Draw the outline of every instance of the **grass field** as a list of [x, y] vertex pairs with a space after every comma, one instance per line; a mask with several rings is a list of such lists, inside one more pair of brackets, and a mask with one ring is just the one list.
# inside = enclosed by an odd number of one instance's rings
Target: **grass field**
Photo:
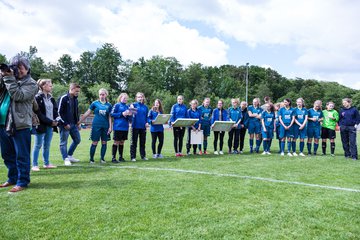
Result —
[[[108, 148], [107, 157], [108, 163], [99, 165], [99, 146], [96, 155], [96, 164], [92, 165], [88, 164], [89, 148], [89, 131], [82, 132], [82, 141], [74, 155], [83, 161], [70, 167], [63, 166], [58, 147], [58, 134], [54, 135], [50, 160], [59, 168], [32, 173], [31, 184], [27, 190], [14, 194], [8, 194], [8, 189], [0, 189], [0, 239], [360, 239], [360, 162], [345, 159], [342, 154], [342, 147], [338, 137], [336, 149], [337, 157], [324, 156], [297, 158], [282, 157], [277, 154], [266, 156], [257, 154], [192, 156], [180, 158], [173, 157], [172, 132], [166, 132], [166, 139], [163, 151], [166, 158], [159, 160], [151, 160], [150, 133], [147, 138], [147, 154], [149, 161], [128, 162], [116, 165], [110, 163], [111, 144]], [[6, 168], [0, 163], [0, 181], [6, 180]], [[129, 159], [129, 143], [127, 140], [125, 148], [127, 161]], [[273, 143], [273, 152], [277, 151], [277, 144]]]

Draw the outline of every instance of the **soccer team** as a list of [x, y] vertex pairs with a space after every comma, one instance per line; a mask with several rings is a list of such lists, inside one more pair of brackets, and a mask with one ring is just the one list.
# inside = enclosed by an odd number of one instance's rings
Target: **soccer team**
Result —
[[[69, 91], [56, 102], [52, 95], [52, 83], [50, 79], [40, 79], [37, 83], [30, 77], [30, 65], [29, 60], [19, 55], [12, 59], [12, 65], [17, 67], [17, 71], [9, 70], [1, 72], [0, 93], [0, 138], [1, 154], [8, 169], [8, 180], [0, 185], [0, 189], [12, 186], [10, 192], [18, 192], [26, 188], [30, 182], [30, 161], [31, 133], [34, 133], [34, 144], [32, 152], [32, 171], [40, 171], [38, 159], [41, 148], [45, 169], [57, 168], [49, 162], [52, 133], [59, 131], [60, 141], [60, 151], [66, 167], [79, 160], [72, 156], [81, 140], [80, 126], [90, 114], [94, 114], [90, 137], [91, 142], [89, 160], [92, 165], [95, 161], [95, 153], [99, 141], [101, 141], [100, 162], [106, 163], [105, 156], [110, 135], [113, 131], [112, 163], [124, 162], [124, 145], [130, 132], [130, 160], [136, 162], [137, 146], [139, 140], [140, 159], [147, 160], [145, 148], [147, 128], [150, 127], [153, 158], [164, 158], [162, 151], [164, 140], [164, 125], [155, 123], [156, 117], [164, 112], [161, 100], [156, 98], [150, 110], [145, 104], [146, 100], [144, 94], [139, 91], [135, 96], [135, 103], [128, 104], [129, 95], [121, 92], [114, 107], [107, 101], [108, 91], [103, 88], [99, 90], [99, 99], [91, 103], [88, 110], [80, 117], [77, 98], [80, 92], [80, 86], [74, 82], [70, 84]], [[275, 132], [278, 142], [281, 156], [285, 155], [285, 142], [287, 142], [287, 156], [304, 156], [305, 139], [307, 138], [307, 155], [316, 155], [320, 139], [322, 139], [322, 154], [326, 155], [327, 139], [330, 139], [330, 154], [334, 156], [337, 123], [340, 128], [341, 138], [345, 157], [357, 160], [356, 130], [360, 122], [359, 112], [352, 104], [351, 99], [345, 97], [342, 101], [343, 106], [338, 114], [333, 102], [327, 102], [324, 111], [320, 100], [315, 101], [312, 108], [307, 109], [302, 98], [296, 99], [296, 106], [292, 108], [291, 99], [285, 99], [280, 103], [272, 104], [269, 97], [264, 97], [265, 104], [260, 106], [260, 98], [253, 99], [253, 104], [248, 107], [246, 102], [241, 102], [235, 98], [231, 100], [231, 108], [225, 109], [223, 100], [219, 100], [214, 110], [210, 106], [210, 98], [205, 98], [200, 106], [196, 99], [191, 100], [189, 109], [184, 102], [184, 97], [180, 95], [171, 109], [168, 125], [173, 131], [173, 144], [176, 157], [182, 157], [183, 140], [187, 128], [186, 154], [203, 154], [208, 154], [208, 138], [216, 121], [230, 121], [234, 123], [228, 134], [228, 154], [243, 153], [246, 130], [249, 135], [250, 153], [259, 153], [263, 142], [263, 155], [269, 154]], [[223, 155], [225, 131], [213, 131], [214, 137], [213, 146], [214, 154]], [[186, 118], [199, 119], [192, 127], [182, 127], [172, 126], [178, 118]], [[201, 129], [203, 133], [203, 144], [191, 144], [191, 131], [199, 132]], [[69, 136], [73, 139], [69, 149], [67, 145]], [[299, 139], [299, 151], [297, 152], [297, 139]]]

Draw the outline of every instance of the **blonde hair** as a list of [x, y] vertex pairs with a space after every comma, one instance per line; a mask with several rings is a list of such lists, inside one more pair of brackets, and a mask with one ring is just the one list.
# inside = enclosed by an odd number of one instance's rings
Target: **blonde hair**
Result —
[[135, 96], [136, 96], [136, 97], [140, 95], [141, 96], [143, 97], [144, 101], [143, 101], [145, 104], [146, 100], [144, 93], [140, 92], [137, 92]]
[[296, 101], [300, 100], [302, 103], [302, 107], [305, 107], [305, 103], [303, 98], [298, 98]]
[[105, 88], [101, 88], [101, 90], [100, 88], [98, 92], [100, 95], [101, 92], [105, 92], [105, 93], [108, 97], [109, 93], [108, 92]]
[[239, 98], [233, 98], [232, 97], [231, 102], [234, 101], [235, 101], [239, 106], [240, 102]]
[[190, 104], [194, 103], [192, 102], [196, 103], [197, 106], [198, 104], [198, 100], [196, 99], [192, 99], [194, 100], [191, 100]]
[[129, 97], [127, 93], [121, 93], [117, 99], [117, 102], [121, 102], [121, 99], [124, 97], [130, 98]]
[[51, 83], [53, 81], [50, 79], [39, 79], [37, 82], [38, 87], [42, 90], [43, 90], [43, 86], [47, 84], [47, 83]]

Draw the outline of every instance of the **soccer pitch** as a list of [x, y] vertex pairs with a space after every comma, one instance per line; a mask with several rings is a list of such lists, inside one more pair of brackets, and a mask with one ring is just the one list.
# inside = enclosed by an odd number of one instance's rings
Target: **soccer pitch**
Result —
[[[8, 189], [0, 189], [0, 239], [360, 239], [360, 161], [354, 161], [344, 158], [339, 133], [337, 133], [336, 157], [327, 156], [295, 157], [281, 156], [277, 154], [277, 142], [273, 140], [272, 155], [249, 154], [246, 137], [245, 153], [240, 155], [201, 155], [175, 158], [172, 143], [173, 139], [171, 131], [166, 131], [163, 152], [165, 159], [152, 159], [151, 144], [151, 135], [147, 133], [147, 155], [149, 161], [129, 162], [130, 141], [126, 141], [124, 151], [127, 162], [119, 164], [111, 164], [111, 140], [107, 147], [106, 164], [99, 164], [100, 146], [98, 146], [94, 165], [89, 165], [89, 130], [81, 130], [82, 140], [74, 155], [82, 161], [70, 167], [63, 166], [58, 146], [59, 140], [58, 134], [54, 134], [50, 161], [59, 168], [31, 172], [31, 184], [27, 190], [14, 194], [8, 194]], [[0, 179], [3, 183], [6, 179], [6, 167], [0, 162]], [[209, 140], [209, 149], [212, 150], [213, 134]], [[223, 150], [227, 151], [227, 134]], [[42, 158], [38, 163], [42, 167]], [[322, 151], [320, 145], [318, 154]]]

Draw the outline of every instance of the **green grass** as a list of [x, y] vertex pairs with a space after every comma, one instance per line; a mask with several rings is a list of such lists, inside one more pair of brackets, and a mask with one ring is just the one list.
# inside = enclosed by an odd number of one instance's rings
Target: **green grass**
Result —
[[[149, 161], [128, 162], [116, 165], [110, 163], [99, 165], [99, 146], [96, 155], [96, 165], [89, 165], [89, 131], [82, 131], [82, 142], [76, 151], [75, 157], [80, 158], [81, 162], [70, 167], [63, 166], [58, 148], [58, 135], [54, 135], [51, 156], [51, 162], [60, 166], [56, 169], [44, 170], [32, 174], [30, 187], [25, 191], [14, 194], [7, 194], [8, 189], [0, 189], [0, 239], [360, 239], [360, 193], [285, 183], [278, 183], [240, 177], [245, 176], [258, 177], [355, 189], [360, 190], [360, 163], [343, 158], [341, 143], [337, 140], [336, 157], [312, 157], [298, 158], [281, 157], [276, 154], [265, 156], [253, 154], [214, 156], [215, 155], [173, 158], [172, 133], [167, 131], [164, 149], [165, 159], [159, 160], [151, 160], [150, 133], [147, 139], [147, 153]], [[1, 162], [0, 175], [2, 181], [6, 180], [6, 169]], [[179, 172], [174, 169], [201, 171], [214, 174], [199, 174], [188, 172]], [[129, 160], [129, 140], [125, 144], [126, 159]], [[110, 160], [111, 145], [109, 144], [106, 160]], [[276, 143], [274, 143], [273, 152], [277, 151]]]

